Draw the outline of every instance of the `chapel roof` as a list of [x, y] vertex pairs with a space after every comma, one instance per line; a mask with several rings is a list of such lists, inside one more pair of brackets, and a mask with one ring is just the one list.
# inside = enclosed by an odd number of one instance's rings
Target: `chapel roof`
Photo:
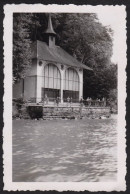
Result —
[[93, 70], [91, 68], [78, 61], [77, 59], [72, 56], [59, 46], [49, 47], [46, 42], [43, 42], [38, 40], [36, 41], [32, 44], [32, 58], [37, 58], [42, 60], [51, 62], [64, 64], [69, 66], [81, 68], [89, 70]]

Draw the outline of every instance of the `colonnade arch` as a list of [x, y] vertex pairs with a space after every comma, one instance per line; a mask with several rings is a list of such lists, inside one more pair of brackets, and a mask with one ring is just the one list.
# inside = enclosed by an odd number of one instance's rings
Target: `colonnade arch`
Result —
[[44, 72], [43, 78], [42, 93], [42, 98], [44, 98], [46, 94], [47, 95], [50, 101], [54, 101], [55, 98], [57, 98], [57, 96], [60, 96], [61, 84], [61, 74], [59, 69], [56, 65], [52, 63], [49, 63], [45, 65], [44, 69], [43, 73]]
[[74, 68], [70, 67], [69, 68], [68, 67], [64, 73], [63, 84], [63, 96], [64, 102], [68, 97], [71, 98], [72, 98], [73, 102], [79, 101], [79, 90], [80, 88], [79, 84], [80, 86], [79, 76], [77, 72]]
[[73, 99], [71, 100], [74, 102], [78, 102], [79, 100], [80, 82], [78, 73], [74, 68], [70, 67], [66, 69], [62, 70], [59, 67], [52, 63], [49, 63], [44, 66], [43, 76], [42, 93], [42, 98], [44, 98], [46, 94], [47, 95], [49, 99], [49, 101], [53, 101], [58, 97], [60, 97], [62, 102], [68, 101], [67, 100], [68, 97]]

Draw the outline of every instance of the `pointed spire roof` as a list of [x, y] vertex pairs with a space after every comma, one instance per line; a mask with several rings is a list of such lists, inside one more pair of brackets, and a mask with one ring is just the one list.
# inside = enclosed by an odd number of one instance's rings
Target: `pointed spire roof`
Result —
[[48, 25], [48, 26], [45, 32], [43, 33], [47, 34], [51, 34], [56, 35], [56, 34], [53, 29], [51, 18], [51, 14], [49, 12]]

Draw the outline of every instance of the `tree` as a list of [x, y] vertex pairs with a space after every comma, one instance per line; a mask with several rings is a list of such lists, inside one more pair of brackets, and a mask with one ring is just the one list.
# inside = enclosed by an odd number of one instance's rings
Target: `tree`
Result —
[[32, 58], [31, 57], [31, 46], [32, 42], [38, 39], [41, 40], [42, 38], [42, 30], [43, 32], [47, 25], [47, 19], [46, 14], [24, 13], [14, 13], [13, 16], [13, 81], [16, 82], [25, 77], [30, 67]]
[[98, 20], [96, 14], [92, 14], [91, 13], [87, 14], [55, 14], [53, 15], [54, 19], [53, 21], [54, 21], [55, 30], [57, 33], [58, 44], [62, 47], [72, 55], [76, 57], [78, 60], [87, 65], [93, 68], [103, 65], [110, 62], [110, 58], [112, 54], [112, 30], [107, 27], [102, 26], [102, 25]]
[[113, 64], [112, 64], [108, 66], [104, 66], [103, 68], [99, 68], [95, 69], [93, 73], [91, 72], [84, 72], [84, 96], [85, 98], [89, 97], [96, 98], [100, 98], [100, 99], [104, 97], [107, 98], [109, 98], [109, 95], [110, 91], [117, 88], [117, 65]]
[[32, 14], [26, 14], [18, 13], [14, 13], [13, 16], [13, 79], [14, 81], [18, 81], [19, 80], [25, 76], [26, 72], [29, 67], [31, 63], [31, 41], [32, 43], [30, 36], [30, 26], [32, 22]]

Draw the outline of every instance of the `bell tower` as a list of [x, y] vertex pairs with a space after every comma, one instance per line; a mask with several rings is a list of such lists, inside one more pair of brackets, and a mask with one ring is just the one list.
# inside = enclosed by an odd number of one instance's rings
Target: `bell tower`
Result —
[[51, 18], [51, 14], [49, 14], [48, 22], [48, 26], [45, 32], [44, 33], [45, 37], [45, 41], [48, 45], [50, 48], [56, 47], [55, 46], [55, 40], [56, 34], [53, 29]]

